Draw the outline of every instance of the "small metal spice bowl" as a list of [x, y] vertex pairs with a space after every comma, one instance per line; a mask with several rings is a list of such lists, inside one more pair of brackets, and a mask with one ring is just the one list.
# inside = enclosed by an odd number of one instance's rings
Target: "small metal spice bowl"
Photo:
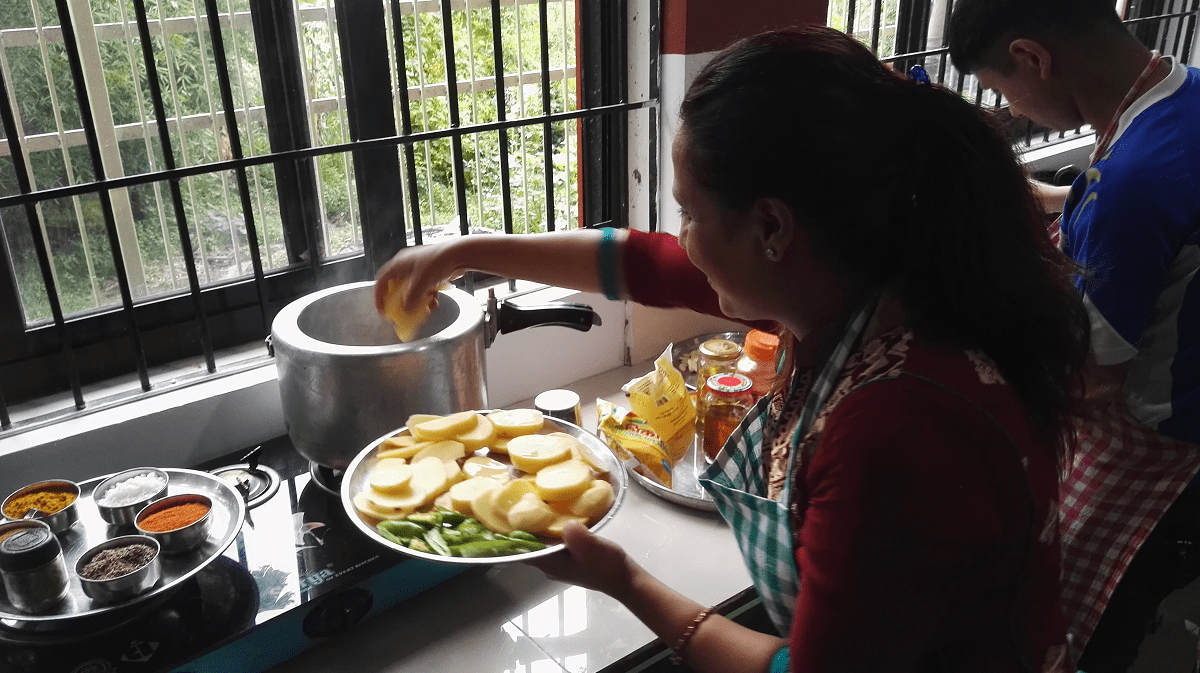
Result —
[[[139, 512], [135, 520], [135, 525], [139, 533], [155, 539], [160, 545], [163, 553], [172, 554], [190, 551], [207, 540], [212, 521], [212, 500], [207, 496], [200, 494], [182, 494], [164, 498], [148, 505]], [[165, 531], [151, 531], [142, 527], [142, 523], [153, 515], [178, 506], [183, 506], [190, 504], [204, 505], [207, 509], [206, 513], [198, 519], [181, 527]]]
[[[95, 601], [102, 602], [114, 602], [134, 597], [143, 593], [157, 584], [161, 576], [160, 545], [158, 541], [151, 537], [143, 535], [129, 535], [110, 539], [98, 544], [85, 552], [78, 558], [74, 569], [84, 593]], [[82, 575], [84, 570], [98, 554], [106, 550], [130, 546], [136, 544], [140, 544], [151, 548], [155, 554], [148, 562], [122, 575], [105, 579], [90, 579]]]
[[[101, 482], [93, 491], [93, 500], [102, 519], [111, 524], [119, 526], [125, 526], [132, 525], [139, 512], [149, 504], [166, 496], [169, 477], [165, 471], [156, 468], [142, 467], [121, 472], [110, 477]], [[119, 483], [143, 474], [153, 475], [161, 478], [163, 485], [159, 491], [135, 502], [123, 505], [113, 506], [106, 505], [102, 502]]]
[[[78, 520], [78, 510], [76, 506], [80, 495], [80, 487], [74, 482], [66, 480], [47, 480], [28, 485], [14, 492], [5, 499], [0, 509], [9, 520], [14, 520], [23, 518], [39, 520], [47, 524], [54, 534], [60, 534], [71, 528]], [[11, 503], [27, 495], [41, 491], [58, 492], [65, 492], [73, 495], [71, 502], [61, 509], [49, 514], [40, 511], [30, 510], [18, 516], [8, 516]]]

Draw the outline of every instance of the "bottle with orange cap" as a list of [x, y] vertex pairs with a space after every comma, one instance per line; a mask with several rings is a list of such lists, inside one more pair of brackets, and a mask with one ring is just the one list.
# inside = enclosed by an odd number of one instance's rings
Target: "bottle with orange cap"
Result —
[[769, 392], [777, 377], [777, 355], [779, 344], [779, 337], [771, 333], [755, 329], [749, 332], [746, 336], [741, 355], [736, 364], [736, 371], [748, 377], [752, 383], [751, 392], [756, 399]]

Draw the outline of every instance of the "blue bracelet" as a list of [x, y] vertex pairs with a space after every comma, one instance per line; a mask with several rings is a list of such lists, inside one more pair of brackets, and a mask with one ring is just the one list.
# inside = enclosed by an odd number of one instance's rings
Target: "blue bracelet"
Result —
[[597, 264], [601, 290], [605, 297], [611, 300], [617, 300], [621, 299], [619, 291], [617, 251], [615, 241], [615, 230], [611, 228], [602, 228], [602, 237], [597, 254]]
[[768, 673], [788, 673], [790, 664], [789, 650], [788, 646], [783, 646], [776, 654], [772, 660]]

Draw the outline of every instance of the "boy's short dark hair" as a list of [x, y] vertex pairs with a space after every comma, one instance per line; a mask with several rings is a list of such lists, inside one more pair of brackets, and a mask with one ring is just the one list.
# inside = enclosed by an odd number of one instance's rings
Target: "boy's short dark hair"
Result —
[[955, 6], [949, 26], [949, 52], [955, 67], [964, 72], [973, 72], [983, 67], [1006, 72], [1010, 66], [1006, 46], [1011, 40], [1019, 38], [1059, 38], [1073, 36], [1101, 29], [1122, 28], [1112, 0], [959, 0]]

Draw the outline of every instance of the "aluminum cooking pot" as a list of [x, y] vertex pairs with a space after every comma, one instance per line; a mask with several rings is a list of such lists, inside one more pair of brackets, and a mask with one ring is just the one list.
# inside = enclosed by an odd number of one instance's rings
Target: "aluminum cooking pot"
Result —
[[469, 409], [488, 409], [484, 351], [498, 334], [538, 325], [560, 325], [586, 331], [601, 320], [588, 305], [559, 303], [526, 308], [489, 298], [485, 309], [471, 294], [453, 288], [440, 291], [438, 305], [413, 341], [404, 344], [397, 339], [391, 322], [375, 312], [372, 281], [337, 286], [309, 294], [290, 303], [275, 317], [269, 342], [275, 357], [286, 429], [298, 452], [312, 462], [335, 469], [344, 469], [363, 447], [404, 423], [411, 413], [447, 414]]

